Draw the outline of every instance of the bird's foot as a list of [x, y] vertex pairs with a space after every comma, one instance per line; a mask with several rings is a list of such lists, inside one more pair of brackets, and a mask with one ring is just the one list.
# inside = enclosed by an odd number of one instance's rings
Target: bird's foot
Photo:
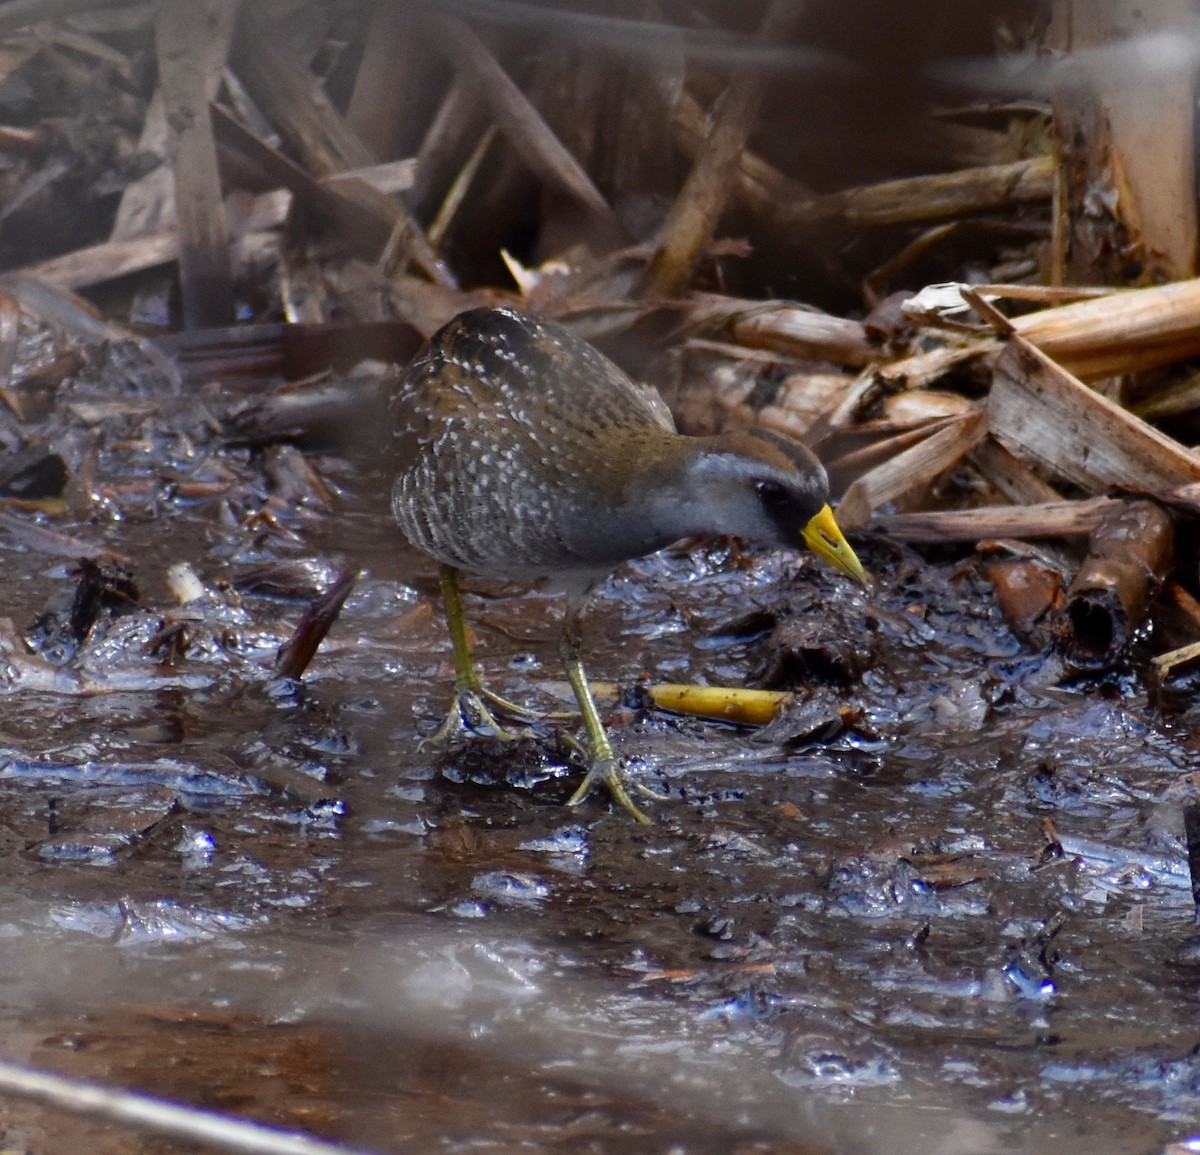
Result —
[[[579, 805], [596, 787], [603, 787], [615, 801], [639, 822], [645, 824], [652, 824], [652, 820], [635, 804], [630, 795], [631, 790], [653, 800], [665, 801], [667, 797], [629, 778], [625, 770], [624, 761], [610, 753], [601, 757], [588, 757], [588, 770], [583, 782], [567, 802], [568, 807]], [[567, 737], [568, 744], [578, 751], [582, 751], [582, 744], [576, 739]]]
[[576, 712], [564, 711], [540, 712], [517, 704], [485, 688], [481, 687], [476, 693], [485, 702], [498, 714], [513, 721], [528, 725], [535, 725], [542, 722], [574, 719], [578, 716]]
[[521, 735], [501, 725], [486, 702], [496, 699], [486, 691], [463, 687], [457, 689], [450, 711], [437, 730], [420, 741], [418, 749], [441, 749], [454, 744], [464, 737], [487, 737], [505, 741], [518, 740]]

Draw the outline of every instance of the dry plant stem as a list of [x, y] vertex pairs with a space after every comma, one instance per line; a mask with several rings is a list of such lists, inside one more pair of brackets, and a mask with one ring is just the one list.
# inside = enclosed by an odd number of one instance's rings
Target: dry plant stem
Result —
[[783, 228], [811, 228], [836, 223], [857, 227], [933, 222], [986, 211], [1007, 209], [1016, 204], [1045, 201], [1051, 197], [1055, 171], [1054, 160], [1048, 156], [1027, 160], [960, 170], [955, 172], [901, 179], [847, 190], [780, 206], [773, 221]]
[[1060, 287], [1065, 284], [1070, 228], [1067, 182], [1061, 158], [1061, 147], [1055, 147], [1056, 172], [1052, 188], [1050, 213], [1051, 217], [1051, 230], [1048, 259], [1048, 279], [1051, 287]]
[[[1067, 279], [1081, 283], [1174, 280], [1195, 273], [1197, 234], [1194, 158], [1194, 76], [1190, 62], [1159, 56], [1151, 69], [1132, 55], [1138, 39], [1172, 35], [1191, 40], [1196, 8], [1191, 0], [1149, 0], [1132, 6], [1124, 0], [1056, 0], [1047, 32], [1047, 46], [1061, 58], [1052, 76], [1064, 79], [1052, 101], [1064, 177]], [[1092, 55], [1114, 49], [1125, 51], [1115, 70], [1094, 69], [1082, 85], [1077, 68], [1072, 68], [1072, 54]]]
[[831, 459], [826, 464], [832, 491], [836, 494], [845, 492], [846, 488], [880, 466], [894, 459], [902, 453], [929, 440], [932, 435], [947, 427], [946, 418], [940, 418], [933, 422], [925, 422], [913, 428], [907, 428], [885, 435], [880, 439]]
[[428, 233], [431, 244], [440, 246], [468, 192], [498, 131], [497, 126], [493, 124], [486, 129], [466, 162], [453, 182], [429, 227]]
[[1113, 297], [1118, 291], [1108, 287], [1064, 286], [1007, 283], [977, 283], [971, 286], [974, 291], [988, 298], [992, 297], [1041, 303], [1049, 305], [1061, 305], [1086, 300]]
[[156, 47], [173, 176], [176, 223], [179, 239], [180, 283], [184, 326], [193, 329], [224, 325], [234, 320], [234, 287], [229, 232], [224, 212], [214, 139], [208, 111], [211, 77], [204, 47], [211, 39], [209, 12], [204, 4], [165, 4], [157, 10]]
[[1194, 642], [1154, 657], [1151, 662], [1157, 680], [1160, 686], [1181, 666], [1197, 661], [1200, 657], [1200, 642]]
[[19, 395], [11, 389], [13, 368], [16, 362], [20, 335], [21, 315], [19, 304], [12, 293], [0, 286], [0, 396], [19, 420], [27, 420]]
[[1182, 282], [1114, 293], [1105, 296], [1028, 314], [1010, 321], [1015, 331], [1078, 377], [1087, 380], [1156, 368], [1200, 355], [1200, 278]]
[[75, 537], [42, 527], [27, 519], [16, 517], [0, 510], [0, 530], [25, 549], [56, 556], [80, 558], [115, 558], [121, 561], [125, 560], [104, 545], [91, 543]]
[[879, 380], [895, 388], [914, 389], [929, 385], [943, 377], [953, 369], [968, 362], [1000, 351], [1002, 344], [998, 341], [973, 339], [970, 343], [956, 346], [952, 345], [931, 349], [879, 367], [876, 372]]
[[276, 31], [262, 21], [254, 6], [244, 6], [232, 44], [231, 63], [250, 94], [283, 137], [296, 149], [306, 167], [318, 177], [352, 168], [365, 167], [378, 161], [332, 104], [318, 81], [301, 58], [284, 46]]
[[[748, 150], [739, 155], [733, 192], [746, 207], [781, 231], [810, 230], [837, 222], [858, 227], [939, 221], [1051, 198], [1056, 168], [1052, 158], [1040, 157], [1004, 164], [976, 166], [949, 173], [909, 178], [854, 188], [823, 196], [814, 195], [807, 186], [787, 176]], [[675, 102], [672, 123], [677, 145], [687, 154], [696, 156], [706, 136], [705, 118], [697, 102], [686, 93]]]
[[767, 349], [804, 359], [823, 360], [860, 369], [878, 357], [879, 350], [870, 340], [861, 322], [842, 318], [784, 301], [759, 302], [705, 294], [697, 294], [688, 300], [687, 320], [698, 327], [716, 329], [727, 341], [752, 348]]
[[387, 194], [411, 190], [415, 179], [416, 162], [413, 158], [382, 163], [329, 175], [321, 182], [327, 187], [332, 187], [336, 190], [338, 183], [353, 180], [360, 180], [370, 185], [378, 191]]
[[1037, 462], [1053, 474], [1068, 479], [1086, 492], [1097, 493], [1114, 486], [1152, 492], [1200, 481], [1200, 458], [1080, 382], [1022, 338], [1014, 335], [1004, 353], [996, 360], [993, 384], [988, 399], [988, 416], [991, 432], [1018, 456]]
[[1130, 405], [1130, 409], [1143, 419], [1150, 421], [1159, 421], [1191, 412], [1200, 407], [1200, 376], [1193, 373], [1184, 379], [1170, 382], [1150, 396]]
[[[320, 83], [300, 58], [282, 46], [248, 5], [242, 7], [238, 30], [233, 40], [231, 62], [243, 84], [281, 134], [299, 153], [309, 171], [319, 177], [376, 164], [377, 160], [329, 100]], [[338, 191], [368, 213], [384, 220], [389, 234], [401, 223], [409, 257], [434, 281], [446, 288], [456, 288], [455, 279], [440, 261], [417, 223], [402, 204], [361, 182], [346, 181]]]
[[[180, 256], [180, 233], [174, 229], [120, 240], [114, 240], [79, 249], [19, 271], [20, 275], [36, 278], [54, 286], [71, 289], [84, 288], [173, 261]], [[240, 261], [247, 262], [263, 249], [277, 244], [277, 235], [272, 231], [284, 222], [287, 205], [275, 194], [269, 193], [260, 199], [262, 212], [252, 211], [251, 230], [240, 237], [234, 249]], [[213, 324], [205, 328], [221, 327]]]
[[80, 1115], [102, 1119], [144, 1133], [209, 1146], [241, 1155], [356, 1155], [352, 1149], [270, 1127], [142, 1095], [58, 1075], [0, 1060], [0, 1093]]
[[887, 287], [895, 277], [911, 264], [962, 229], [959, 221], [953, 221], [934, 225], [928, 228], [868, 274], [862, 281], [863, 296], [869, 308], [876, 308], [886, 293]]
[[344, 228], [361, 231], [366, 239], [377, 247], [386, 239], [394, 214], [389, 210], [383, 218], [378, 207], [370, 208], [351, 198], [347, 192], [347, 187], [314, 179], [308, 172], [252, 132], [237, 119], [218, 105], [213, 105], [212, 112], [214, 131], [219, 144], [238, 153], [260, 171], [270, 182], [288, 190], [306, 207], [329, 220], [341, 223]]
[[461, 168], [465, 156], [469, 155], [472, 139], [477, 138], [485, 123], [482, 108], [466, 80], [456, 76], [452, 81], [420, 144], [417, 155], [417, 170], [411, 203], [420, 211], [452, 181], [455, 172]]
[[940, 474], [957, 463], [982, 440], [987, 431], [986, 416], [981, 410], [959, 418], [949, 419], [939, 430], [916, 445], [901, 452], [851, 484], [839, 504], [838, 519], [844, 529], [864, 528], [869, 523], [872, 511], [884, 504], [930, 483]]
[[381, 158], [391, 158], [397, 155], [406, 109], [404, 86], [412, 72], [413, 23], [408, 4], [395, 0], [376, 0], [371, 9], [363, 51], [346, 114], [347, 123], [374, 155]]
[[1068, 589], [1063, 613], [1070, 630], [1066, 647], [1067, 656], [1077, 663], [1089, 666], [1107, 666], [1120, 656], [1144, 620], [1152, 596], [1164, 581], [1174, 560], [1174, 527], [1171, 517], [1153, 501], [1127, 502], [1104, 518], [1091, 535], [1088, 554]]
[[544, 182], [567, 193], [597, 216], [612, 223], [611, 211], [603, 196], [575, 159], [557, 138], [536, 109], [499, 64], [486, 46], [463, 21], [455, 17], [443, 17], [434, 22], [433, 38], [461, 78], [470, 78], [499, 128], [529, 168]]
[[[739, 162], [754, 124], [765, 89], [765, 78], [746, 65], [738, 69], [721, 99], [708, 140], [700, 152], [662, 227], [658, 248], [646, 272], [642, 294], [651, 298], [675, 297], [685, 289], [700, 258], [712, 238], [719, 219], [732, 194], [737, 177]], [[768, 44], [788, 35], [804, 7], [798, 0], [772, 0], [759, 28], [758, 40]]]
[[[119, 241], [172, 227], [175, 219], [171, 166], [165, 162], [124, 188], [109, 240]], [[221, 74], [236, 16], [236, 5], [220, 0], [207, 0], [198, 6], [208, 14], [209, 23], [200, 48], [199, 66], [205, 79], [205, 88], [208, 102], [214, 99], [220, 86]], [[168, 145], [168, 129], [161, 85], [155, 92], [147, 108], [138, 145], [138, 152], [166, 157]]]
[[1062, 497], [1054, 488], [1037, 476], [1026, 464], [993, 438], [988, 436], [968, 454], [969, 461], [989, 483], [1008, 501], [1020, 504], [1042, 504], [1060, 501]]
[[[794, 202], [809, 201], [815, 194], [807, 185], [784, 174], [747, 148], [739, 155], [733, 188], [734, 198], [756, 217], [775, 227], [783, 207]], [[705, 146], [708, 136], [708, 121], [699, 103], [685, 91], [677, 95], [672, 85], [659, 80], [656, 84], [660, 101], [671, 117], [671, 130], [676, 148], [693, 162]], [[825, 272], [834, 282], [849, 281], [845, 274], [842, 261], [833, 244], [820, 234], [798, 235], [794, 230], [776, 227], [778, 233], [786, 233], [788, 242], [808, 251], [819, 261]]]
[[[785, 175], [747, 148], [739, 154], [735, 194], [757, 215], [769, 220], [776, 216], [781, 205], [791, 202], [811, 200], [815, 194], [807, 185]], [[669, 92], [664, 92], [663, 96], [673, 100], [672, 124], [676, 145], [690, 157], [698, 156], [708, 139], [709, 129], [707, 119], [699, 103], [685, 91], [676, 98]]]
[[970, 510], [921, 512], [877, 516], [871, 526], [900, 540], [913, 543], [932, 544], [956, 542], [976, 542], [992, 538], [1015, 538], [1030, 540], [1089, 534], [1102, 519], [1124, 503], [1116, 499], [1096, 498], [1082, 501], [1062, 501], [1037, 505], [984, 507]]
[[835, 403], [813, 423], [806, 439], [815, 446], [833, 434], [852, 424], [860, 410], [866, 405], [868, 399], [874, 396], [878, 390], [878, 383], [874, 371], [869, 367], [863, 369]]
[[10, 0], [0, 6], [0, 35], [5, 35], [30, 25], [93, 9], [112, 7], [108, 0]]

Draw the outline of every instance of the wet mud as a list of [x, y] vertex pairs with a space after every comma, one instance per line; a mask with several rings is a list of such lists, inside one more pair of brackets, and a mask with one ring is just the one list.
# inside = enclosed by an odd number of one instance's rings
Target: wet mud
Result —
[[[1185, 714], [1163, 718], [1144, 692], [1137, 659], [1105, 677], [1074, 677], [1047, 640], [1021, 641], [1008, 626], [981, 562], [968, 553], [923, 555], [880, 539], [858, 543], [877, 584], [864, 592], [805, 557], [702, 541], [626, 565], [597, 591], [584, 630], [589, 673], [619, 687], [604, 716], [633, 776], [660, 795], [644, 828], [600, 797], [566, 808], [580, 774], [558, 719], [530, 726], [519, 741], [472, 740], [445, 752], [421, 746], [447, 707], [452, 666], [431, 565], [405, 549], [387, 511], [387, 472], [375, 455], [312, 451], [299, 465], [221, 437], [212, 399], [85, 410], [67, 393], [57, 445], [89, 498], [52, 516], [17, 508], [7, 516], [68, 540], [65, 547], [5, 530], [6, 606], [0, 640], [0, 957], [4, 1056], [385, 1151], [1024, 1151], [1149, 1151], [1200, 1126], [1195, 992], [1200, 956], [1182, 827], [1198, 759]], [[567, 706], [556, 650], [562, 605], [543, 591], [476, 581], [467, 604], [484, 680], [507, 697], [550, 712]], [[647, 709], [645, 680], [792, 688], [796, 702], [759, 730]], [[159, 1151], [163, 1144], [24, 1106], [4, 1107], [5, 1145], [30, 1150]], [[301, 683], [275, 677], [277, 655], [306, 611], [349, 565], [361, 573]], [[79, 544], [97, 556], [84, 599]]]

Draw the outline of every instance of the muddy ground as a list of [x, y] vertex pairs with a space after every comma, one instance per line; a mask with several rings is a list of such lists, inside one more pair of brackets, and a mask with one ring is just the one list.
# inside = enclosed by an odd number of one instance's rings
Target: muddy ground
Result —
[[[1200, 1127], [1196, 978], [1200, 954], [1181, 826], [1198, 756], [1185, 714], [1164, 719], [1147, 700], [1137, 669], [1082, 679], [1011, 633], [971, 553], [923, 555], [880, 539], [857, 543], [878, 584], [865, 593], [803, 557], [705, 541], [627, 565], [597, 592], [585, 629], [591, 674], [620, 683], [623, 701], [605, 710], [615, 743], [639, 780], [666, 796], [644, 828], [601, 798], [564, 808], [579, 773], [552, 722], [515, 744], [483, 740], [443, 753], [419, 745], [445, 709], [452, 667], [430, 564], [405, 550], [387, 512], [387, 469], [367, 439], [306, 457], [332, 495], [285, 484], [277, 453], [229, 437], [226, 396], [113, 383], [112, 350], [62, 384], [40, 430], [69, 468], [67, 511], [5, 515], [120, 555], [135, 588], [108, 586], [79, 645], [68, 637], [80, 576], [71, 545], [5, 528], [4, 686], [0, 698], [0, 962], [4, 1056], [385, 1151], [1154, 1151]], [[506, 695], [548, 709], [560, 704], [559, 603], [546, 593], [479, 583], [467, 599], [485, 679]], [[638, 686], [651, 680], [793, 686], [798, 703], [762, 731], [645, 710]], [[172, 1150], [119, 1130], [9, 1103], [3, 1109], [4, 1147], [35, 1152]], [[274, 658], [309, 604], [347, 564], [362, 573], [300, 687], [272, 678]], [[183, 604], [169, 569], [186, 561], [201, 584]]]

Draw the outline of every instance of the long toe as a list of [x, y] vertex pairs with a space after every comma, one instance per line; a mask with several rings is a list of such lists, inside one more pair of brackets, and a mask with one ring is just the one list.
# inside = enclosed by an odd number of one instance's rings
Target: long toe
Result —
[[525, 724], [532, 725], [547, 721], [556, 721], [569, 720], [579, 717], [576, 711], [565, 711], [540, 712], [517, 704], [483, 687], [479, 692], [483, 700], [498, 714], [511, 720]]
[[618, 760], [610, 756], [593, 760], [581, 785], [567, 802], [569, 806], [579, 805], [596, 787], [603, 786], [614, 800], [639, 822], [645, 824], [652, 824], [652, 820], [634, 803], [626, 787], [624, 773]]
[[420, 742], [420, 749], [443, 749], [467, 737], [488, 737], [506, 741], [519, 739], [521, 735], [503, 727], [478, 692], [470, 689], [457, 690], [454, 701], [445, 719], [437, 729]]

